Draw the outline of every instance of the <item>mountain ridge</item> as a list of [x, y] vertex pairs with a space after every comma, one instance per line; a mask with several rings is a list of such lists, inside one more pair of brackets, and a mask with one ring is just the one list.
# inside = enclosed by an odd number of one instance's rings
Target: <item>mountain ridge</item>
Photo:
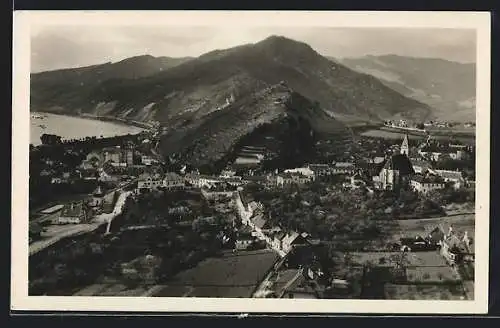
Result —
[[464, 121], [475, 121], [475, 79], [476, 63], [463, 63], [440, 58], [410, 57], [391, 54], [380, 56], [370, 55], [354, 58], [335, 59], [354, 70], [374, 76], [387, 86], [404, 95], [426, 104], [434, 108], [433, 112], [437, 119]]
[[[110, 112], [123, 112], [133, 107], [143, 107], [153, 103], [157, 94], [152, 90], [163, 84], [173, 92], [177, 85], [181, 94], [187, 83], [195, 84], [200, 80], [214, 79], [216, 84], [222, 80], [241, 75], [257, 80], [259, 84], [272, 85], [286, 79], [290, 87], [313, 101], [317, 101], [327, 110], [334, 113], [358, 115], [367, 119], [382, 120], [402, 112], [426, 117], [431, 111], [426, 105], [407, 99], [369, 75], [361, 75], [340, 64], [334, 64], [313, 50], [309, 45], [278, 36], [271, 36], [259, 42], [226, 49], [213, 51], [194, 59], [187, 60], [164, 71], [137, 77], [137, 82], [123, 79], [118, 81], [115, 75], [104, 81], [96, 81], [101, 85], [85, 86], [85, 97], [71, 89], [71, 85], [81, 88], [75, 83], [65, 81], [63, 86], [51, 84], [51, 87], [64, 89], [65, 97], [55, 94], [43, 95], [43, 89], [38, 93], [40, 75], [32, 75], [32, 87], [33, 91], [32, 103], [34, 107], [49, 107], [56, 105], [61, 110], [70, 110], [93, 111], [98, 104], [116, 102], [115, 107], [120, 108]], [[139, 94], [133, 102], [129, 95], [134, 93], [134, 89], [147, 91]], [[222, 72], [217, 72], [212, 66], [216, 66]], [[107, 90], [111, 92], [112, 96], [105, 94]], [[126, 115], [134, 115], [132, 111]]]

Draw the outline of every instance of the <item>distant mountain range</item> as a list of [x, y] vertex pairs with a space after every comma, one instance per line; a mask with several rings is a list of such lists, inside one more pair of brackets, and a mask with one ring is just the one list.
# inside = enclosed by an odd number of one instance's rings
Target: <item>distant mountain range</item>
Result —
[[475, 121], [476, 67], [475, 63], [461, 63], [431, 58], [416, 58], [393, 55], [385, 55], [383, 56], [368, 56], [357, 58], [348, 58], [340, 60], [331, 58], [334, 62], [339, 62], [359, 72], [369, 74], [377, 78], [387, 86], [404, 95], [432, 106], [434, 116], [439, 119], [461, 121]]
[[[254, 132], [263, 125], [270, 124], [281, 131], [283, 126], [298, 126], [308, 133], [347, 133], [345, 124], [354, 121], [380, 122], [385, 119], [403, 117], [422, 120], [433, 116], [431, 107], [416, 100], [404, 96], [370, 75], [359, 73], [339, 63], [333, 62], [314, 51], [309, 45], [278, 36], [272, 36], [260, 42], [223, 50], [216, 50], [195, 58], [174, 59], [163, 57], [139, 56], [119, 62], [74, 69], [69, 69], [46, 72], [31, 75], [31, 111], [63, 113], [105, 115], [142, 121], [153, 120], [161, 122], [169, 131], [163, 138], [162, 147], [166, 153], [180, 151], [191, 154], [189, 160], [196, 161], [219, 159], [225, 155], [244, 137]], [[292, 136], [294, 128], [289, 131]]]

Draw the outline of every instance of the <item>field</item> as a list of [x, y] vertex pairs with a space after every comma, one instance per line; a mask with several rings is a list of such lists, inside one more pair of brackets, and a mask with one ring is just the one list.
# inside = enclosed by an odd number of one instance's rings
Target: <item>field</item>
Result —
[[[425, 140], [427, 137], [424, 135], [417, 135], [410, 132], [400, 131], [389, 131], [381, 129], [371, 129], [360, 134], [363, 136], [376, 138], [389, 139], [397, 139], [399, 140], [403, 138], [406, 133], [413, 139]], [[447, 140], [451, 137], [458, 139], [460, 141], [467, 143], [475, 143], [475, 136], [474, 132], [468, 133], [457, 132], [451, 131], [429, 131], [433, 139], [438, 139]]]
[[409, 300], [407, 299], [420, 300], [461, 300], [465, 299], [464, 293], [462, 287], [459, 285], [412, 285], [386, 284], [385, 288], [386, 298], [389, 299], [402, 299]]
[[[390, 262], [390, 257], [400, 254], [400, 252], [353, 252], [349, 253], [350, 257], [350, 266], [360, 266], [364, 265], [369, 262], [376, 265], [393, 266]], [[409, 261], [408, 266], [411, 267], [436, 267], [447, 266], [446, 262], [436, 250], [431, 252], [418, 252], [410, 253], [408, 260]], [[382, 257], [384, 259], [381, 262]]]
[[[405, 134], [405, 132], [398, 132], [388, 131], [376, 129], [371, 129], [360, 134], [363, 136], [376, 138], [391, 139], [399, 139], [397, 140], [404, 138]], [[412, 139], [420, 139], [424, 140], [426, 136], [422, 136], [420, 135], [416, 136], [412, 135]]]
[[128, 288], [124, 285], [120, 284], [93, 284], [73, 294], [73, 296], [129, 296], [135, 296], [137, 297], [146, 295], [150, 289], [157, 289], [159, 286], [148, 287], [150, 286], [141, 286], [134, 288]]
[[153, 295], [156, 296], [164, 296], [219, 297], [251, 297], [252, 292], [279, 258], [275, 252], [267, 250], [261, 250], [259, 251], [237, 252], [238, 253], [229, 252], [220, 257], [210, 258], [198, 264], [195, 268], [184, 271], [178, 274], [169, 281], [166, 286]]
[[459, 214], [455, 215], [427, 219], [405, 220], [398, 220], [399, 231], [395, 230], [393, 234], [393, 239], [398, 239], [401, 237], [413, 237], [419, 235], [427, 235], [436, 227], [441, 227], [446, 233], [451, 225], [454, 231], [461, 235], [466, 231], [471, 238], [474, 238], [475, 228], [475, 214]]

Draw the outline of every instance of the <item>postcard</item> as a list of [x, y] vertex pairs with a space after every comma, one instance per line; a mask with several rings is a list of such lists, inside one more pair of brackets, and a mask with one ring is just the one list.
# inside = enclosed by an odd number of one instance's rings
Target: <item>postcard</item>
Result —
[[121, 11], [19, 11], [14, 13], [12, 140], [12, 235], [11, 310], [54, 311], [186, 312], [233, 313], [340, 313], [447, 314], [486, 313], [488, 308], [490, 103], [490, 14], [485, 12]]

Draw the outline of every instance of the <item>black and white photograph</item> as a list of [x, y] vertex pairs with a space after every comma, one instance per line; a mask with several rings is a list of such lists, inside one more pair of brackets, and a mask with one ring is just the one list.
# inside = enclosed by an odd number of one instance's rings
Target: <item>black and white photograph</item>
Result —
[[12, 257], [12, 309], [125, 311], [304, 312], [483, 313], [487, 311], [489, 213], [490, 63], [490, 17], [488, 13], [428, 12], [209, 12], [18, 12], [14, 14]]

